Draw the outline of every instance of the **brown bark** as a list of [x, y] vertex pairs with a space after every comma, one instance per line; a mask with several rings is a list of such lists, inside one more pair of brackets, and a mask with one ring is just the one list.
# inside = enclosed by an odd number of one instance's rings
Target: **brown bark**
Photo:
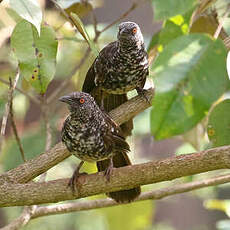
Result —
[[39, 183], [34, 182], [25, 184], [4, 184], [0, 186], [0, 206], [2, 207], [20, 205], [29, 205], [47, 203], [55, 203], [60, 201], [69, 200], [85, 197], [102, 193], [132, 188], [141, 185], [171, 180], [181, 177], [219, 169], [225, 169], [230, 167], [230, 146], [225, 146], [196, 153], [178, 156], [165, 159], [160, 161], [152, 162], [119, 168], [112, 171], [111, 179], [108, 183], [102, 172], [89, 175], [84, 175], [79, 178], [79, 182], [78, 191], [74, 194], [72, 193], [70, 188], [67, 186], [69, 179], [61, 179], [47, 182]]

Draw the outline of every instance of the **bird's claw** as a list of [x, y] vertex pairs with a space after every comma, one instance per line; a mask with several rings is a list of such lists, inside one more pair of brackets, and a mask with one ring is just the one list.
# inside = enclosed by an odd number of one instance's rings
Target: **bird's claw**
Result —
[[109, 164], [104, 173], [104, 175], [109, 183], [110, 180], [110, 178], [113, 168], [113, 161], [111, 157], [109, 163]]
[[147, 93], [147, 90], [145, 89], [136, 88], [138, 95], [139, 95], [145, 99], [147, 103], [151, 105], [151, 101], [149, 99], [145, 94], [146, 91]]
[[109, 183], [110, 180], [110, 178], [112, 171], [112, 167], [109, 166], [106, 170], [105, 169], [104, 175]]
[[84, 172], [82, 173], [77, 172], [77, 173], [74, 172], [71, 178], [68, 183], [68, 188], [69, 186], [74, 194], [77, 190], [76, 188], [77, 188], [79, 183], [78, 182], [79, 177], [83, 175], [88, 175], [88, 174]]

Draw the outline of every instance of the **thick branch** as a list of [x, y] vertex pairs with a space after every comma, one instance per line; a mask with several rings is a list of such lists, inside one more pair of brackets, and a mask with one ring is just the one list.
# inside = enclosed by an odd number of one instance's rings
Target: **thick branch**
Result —
[[[169, 187], [146, 192], [143, 192], [134, 202], [152, 199], [153, 200], [157, 200], [173, 195], [187, 192], [207, 187], [226, 183], [230, 182], [230, 174], [225, 174], [227, 175], [223, 175], [199, 181], [191, 182], [183, 184], [176, 185]], [[87, 210], [108, 207], [121, 205], [109, 198], [104, 198], [106, 199], [90, 200], [91, 201], [76, 202], [64, 204], [58, 204], [50, 206], [46, 206], [38, 207], [34, 213], [31, 218], [35, 218], [43, 216], [51, 215], [60, 214], [71, 212]]]
[[[62, 143], [58, 143], [58, 144], [48, 151], [44, 153], [39, 155], [33, 159], [29, 160], [25, 163], [18, 166], [18, 167], [11, 170], [5, 173], [0, 176], [0, 184], [5, 182], [18, 183], [25, 183], [33, 179], [62, 161], [66, 158], [70, 156], [70, 154]], [[138, 96], [136, 96], [124, 104], [112, 111], [111, 110], [111, 115], [114, 120], [119, 124], [120, 124], [128, 120], [132, 117], [144, 110], [150, 106], [150, 104], [146, 102], [145, 98]], [[146, 95], [151, 102], [151, 98], [153, 95], [153, 89], [149, 89], [146, 93]]]
[[78, 190], [74, 195], [71, 190], [68, 186], [67, 187], [69, 179], [61, 179], [53, 181], [40, 183], [16, 184], [3, 184], [0, 188], [0, 198], [1, 196], [0, 205], [1, 207], [21, 205], [29, 205], [47, 203], [54, 203], [65, 200], [70, 200], [108, 192], [132, 188], [141, 185], [171, 180], [181, 177], [219, 169], [225, 169], [230, 167], [230, 146], [225, 146], [196, 153], [178, 156], [169, 158], [159, 161], [129, 166], [117, 169], [113, 169], [109, 184], [104, 176], [103, 172], [89, 175], [82, 175], [79, 179]]

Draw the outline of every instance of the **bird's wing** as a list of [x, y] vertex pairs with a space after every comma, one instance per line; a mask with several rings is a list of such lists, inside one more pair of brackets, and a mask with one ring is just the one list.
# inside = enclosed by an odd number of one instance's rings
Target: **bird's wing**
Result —
[[108, 124], [109, 128], [108, 127], [107, 132], [104, 138], [105, 145], [109, 146], [108, 147], [108, 149], [111, 145], [113, 149], [113, 151], [117, 151], [126, 152], [130, 151], [130, 149], [129, 145], [126, 141], [122, 131], [120, 127], [114, 122], [106, 112], [103, 113], [107, 124]]
[[82, 91], [89, 93], [93, 93], [91, 92], [96, 88], [96, 84], [99, 85], [101, 81], [102, 82], [103, 82], [105, 78], [104, 75], [107, 71], [106, 68], [108, 66], [107, 64], [112, 58], [116, 49], [117, 49], [117, 41], [110, 43], [105, 47], [101, 50], [98, 56], [93, 63], [89, 69], [86, 75], [86, 76], [82, 89]]

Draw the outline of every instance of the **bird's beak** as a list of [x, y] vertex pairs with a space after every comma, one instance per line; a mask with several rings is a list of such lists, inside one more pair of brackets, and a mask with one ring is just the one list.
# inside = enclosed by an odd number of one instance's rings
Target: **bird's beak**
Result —
[[63, 96], [59, 98], [59, 101], [69, 104], [71, 100], [71, 97], [69, 96]]
[[125, 33], [125, 28], [122, 28], [119, 32], [119, 34], [120, 36]]

